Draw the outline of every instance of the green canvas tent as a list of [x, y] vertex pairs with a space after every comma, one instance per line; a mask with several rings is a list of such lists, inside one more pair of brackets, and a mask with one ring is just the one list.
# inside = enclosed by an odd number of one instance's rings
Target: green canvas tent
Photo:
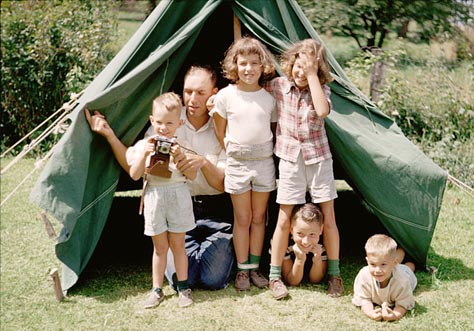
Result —
[[[55, 247], [56, 255], [62, 263], [62, 287], [66, 290], [75, 284], [92, 256], [105, 226], [119, 181], [121, 170], [106, 142], [91, 132], [82, 111], [86, 105], [91, 109], [98, 109], [105, 115], [121, 140], [127, 145], [131, 145], [146, 125], [153, 97], [169, 90], [180, 91], [184, 70], [193, 63], [209, 63], [217, 66], [227, 48], [234, 39], [235, 17], [243, 35], [251, 35], [261, 40], [274, 54], [279, 54], [293, 42], [307, 38], [320, 39], [294, 0], [218, 0], [168, 1], [162, 0], [126, 45], [88, 87], [71, 115], [71, 125], [60, 141], [31, 193], [31, 199], [61, 222], [63, 226]], [[378, 110], [348, 79], [332, 55], [328, 52], [335, 80], [331, 85], [334, 110], [325, 121], [335, 162], [342, 171], [342, 176], [352, 187], [367, 208], [383, 225], [387, 231], [419, 264], [424, 266], [439, 212], [446, 182], [447, 174], [407, 140], [394, 122]]]

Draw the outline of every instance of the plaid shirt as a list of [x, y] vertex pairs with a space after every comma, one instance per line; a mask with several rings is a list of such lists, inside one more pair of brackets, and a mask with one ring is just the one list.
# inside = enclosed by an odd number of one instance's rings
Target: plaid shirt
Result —
[[[282, 159], [295, 163], [301, 150], [306, 165], [317, 163], [332, 157], [324, 125], [324, 120], [318, 117], [314, 109], [310, 92], [309, 87], [300, 91], [293, 82], [284, 77], [277, 77], [268, 84], [267, 89], [275, 98], [277, 104], [278, 122], [276, 132], [276, 136], [275, 155]], [[332, 104], [329, 98], [330, 94], [330, 89], [327, 85], [323, 85], [323, 90], [326, 96], [331, 110]]]

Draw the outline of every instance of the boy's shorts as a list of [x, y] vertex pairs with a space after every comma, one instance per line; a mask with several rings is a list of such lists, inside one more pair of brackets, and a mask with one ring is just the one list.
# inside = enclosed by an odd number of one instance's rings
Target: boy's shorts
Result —
[[195, 228], [195, 221], [193, 211], [192, 201], [189, 189], [186, 183], [175, 183], [175, 184], [160, 186], [147, 186], [144, 199], [144, 207], [145, 229], [144, 234], [148, 236], [154, 236], [162, 233], [166, 231], [176, 233], [184, 233]]
[[275, 165], [273, 159], [273, 146], [272, 142], [256, 145], [240, 145], [229, 142], [226, 147], [227, 159], [224, 184], [226, 192], [232, 194], [240, 194], [252, 190], [256, 192], [270, 192], [276, 189]]
[[306, 203], [306, 192], [309, 191], [311, 198], [311, 202], [318, 203], [329, 201], [337, 198], [337, 194], [332, 166], [333, 162], [332, 158], [324, 160], [318, 163], [309, 165], [305, 165], [302, 154], [300, 153], [296, 162], [291, 162], [280, 158], [279, 169], [279, 179], [276, 203], [283, 204], [293, 205]]

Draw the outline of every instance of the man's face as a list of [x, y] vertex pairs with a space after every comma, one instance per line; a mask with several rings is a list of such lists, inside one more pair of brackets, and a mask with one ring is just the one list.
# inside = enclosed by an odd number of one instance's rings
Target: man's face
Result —
[[183, 98], [184, 104], [187, 109], [188, 116], [195, 117], [208, 116], [208, 110], [207, 112], [206, 102], [210, 96], [216, 93], [217, 89], [213, 85], [210, 78], [209, 74], [203, 70], [199, 70], [187, 76], [184, 83], [183, 94]]

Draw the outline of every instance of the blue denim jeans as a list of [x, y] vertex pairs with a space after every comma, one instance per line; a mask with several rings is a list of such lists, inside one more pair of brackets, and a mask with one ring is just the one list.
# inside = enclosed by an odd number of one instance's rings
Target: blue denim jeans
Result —
[[[196, 228], [186, 233], [186, 250], [188, 257], [188, 282], [191, 288], [216, 289], [223, 289], [228, 283], [234, 262], [235, 261], [232, 240], [232, 228], [233, 218], [232, 205], [228, 194], [221, 194], [216, 196], [201, 196], [193, 197], [193, 209], [196, 221]], [[165, 275], [172, 287], [176, 287], [176, 278], [172, 279], [175, 272], [172, 255], [169, 250]]]

